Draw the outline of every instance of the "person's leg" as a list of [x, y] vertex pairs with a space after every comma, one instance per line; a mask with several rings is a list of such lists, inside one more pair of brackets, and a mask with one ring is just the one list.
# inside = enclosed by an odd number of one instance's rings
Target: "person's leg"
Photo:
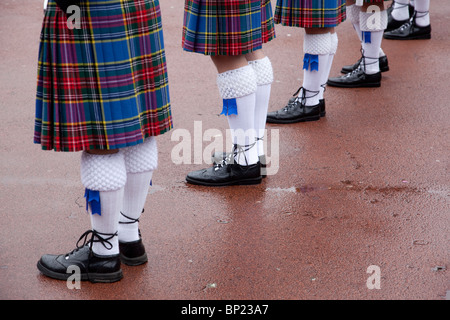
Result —
[[287, 106], [279, 110], [268, 113], [267, 122], [272, 123], [290, 123], [319, 120], [321, 114], [325, 114], [323, 99], [324, 84], [328, 78], [335, 47], [337, 44], [337, 36], [334, 31], [334, 28], [305, 28], [303, 48], [304, 53], [303, 60], [303, 80], [302, 87], [298, 90], [297, 97], [289, 101]]
[[123, 276], [120, 264], [118, 238], [118, 224], [120, 211], [122, 207], [126, 175], [126, 171], [123, 153], [114, 151], [91, 150], [82, 152], [81, 161], [81, 182], [85, 186], [86, 208], [90, 214], [91, 230], [86, 231], [80, 238], [77, 244], [77, 248], [69, 253], [60, 255], [43, 255], [39, 261], [37, 267], [44, 275], [61, 280], [65, 280], [72, 275], [72, 267], [78, 267], [81, 280], [88, 280], [92, 282], [114, 282], [120, 280]]
[[430, 25], [430, 17], [429, 12], [430, 4], [430, 0], [416, 0], [415, 5], [415, 22], [417, 26], [422, 27], [426, 27]]
[[218, 70], [217, 83], [220, 94], [223, 100], [223, 109], [221, 114], [226, 115], [229, 124], [233, 143], [232, 159], [228, 159], [219, 163], [214, 163], [213, 167], [191, 172], [187, 175], [186, 180], [188, 183], [209, 186], [221, 186], [243, 184], [256, 184], [261, 182], [261, 169], [258, 156], [258, 151], [256, 142], [255, 123], [255, 112], [257, 83], [256, 74], [243, 54], [238, 56], [211, 56], [212, 60]]
[[124, 190], [124, 194], [123, 209], [120, 216], [119, 223], [119, 245], [122, 262], [128, 265], [139, 265], [147, 262], [147, 255], [141, 238], [139, 226], [139, 220], [143, 212], [154, 170], [156, 170], [158, 162], [157, 144], [155, 137], [147, 137], [144, 142], [135, 146], [124, 148], [124, 155], [127, 174], [127, 181]]
[[222, 113], [226, 115], [229, 124], [234, 145], [240, 146], [243, 151], [235, 155], [235, 162], [241, 165], [250, 165], [258, 162], [258, 151], [256, 146], [255, 119], [255, 114], [257, 83], [255, 72], [249, 64], [244, 55], [239, 56], [213, 56], [212, 60], [218, 70], [217, 82], [221, 96], [224, 101], [224, 108]]
[[[347, 1], [347, 17], [351, 22], [357, 35], [362, 47], [363, 43], [362, 34], [360, 26], [360, 13], [362, 7], [355, 4], [351, 2]], [[382, 48], [380, 46], [379, 57], [379, 67], [381, 72], [389, 71], [388, 59]], [[355, 63], [351, 65], [344, 66], [341, 71], [341, 73], [347, 74], [359, 68], [362, 58]]]
[[379, 10], [379, 14], [378, 19], [374, 17], [377, 12], [368, 10], [375, 4], [364, 4], [360, 13], [360, 27], [362, 35], [363, 65], [366, 74], [374, 74], [380, 72], [379, 57], [380, 50], [383, 37], [383, 33], [387, 25], [387, 13], [384, 9], [384, 3], [376, 3]]
[[[328, 78], [330, 69], [330, 61], [334, 53], [334, 48], [332, 34], [336, 35], [334, 28], [306, 28], [303, 47], [305, 55], [303, 69], [303, 86], [304, 92], [299, 92], [299, 97], [304, 96], [306, 100], [305, 105], [310, 106], [319, 104], [320, 100], [323, 99], [323, 85]], [[312, 62], [315, 58], [312, 57], [317, 57], [317, 65]], [[309, 65], [309, 69], [306, 60], [310, 57]]]
[[109, 237], [110, 246], [105, 246], [104, 242], [94, 240], [92, 247], [93, 252], [98, 255], [114, 255], [119, 254], [118, 235], [118, 225], [120, 212], [123, 204], [124, 187], [126, 182], [126, 171], [125, 167], [124, 156], [122, 152], [94, 151], [83, 152], [81, 160], [81, 180], [86, 189], [85, 196], [90, 213], [92, 230]]
[[396, 29], [408, 21], [410, 17], [409, 4], [410, 0], [396, 0], [393, 5], [393, 7], [390, 15], [388, 21], [388, 25], [386, 29], [386, 31], [388, 31]]
[[[362, 44], [362, 56], [361, 61], [353, 71], [343, 76], [328, 79], [328, 85], [338, 87], [356, 88], [359, 87], [379, 87], [381, 84], [381, 73], [382, 69], [380, 65], [381, 60], [380, 57], [381, 44], [383, 36], [383, 32], [387, 24], [387, 13], [382, 2], [378, 3], [365, 3], [361, 8], [359, 16]], [[373, 5], [379, 6], [375, 11], [370, 10]]]
[[[268, 57], [264, 54], [262, 50], [258, 50], [246, 55], [246, 59], [255, 72], [257, 84], [256, 101], [254, 119], [255, 130], [257, 145], [258, 156], [262, 166], [265, 167], [264, 135], [271, 90], [271, 85], [273, 81], [273, 70], [272, 65]], [[262, 176], [265, 176], [264, 171]]]

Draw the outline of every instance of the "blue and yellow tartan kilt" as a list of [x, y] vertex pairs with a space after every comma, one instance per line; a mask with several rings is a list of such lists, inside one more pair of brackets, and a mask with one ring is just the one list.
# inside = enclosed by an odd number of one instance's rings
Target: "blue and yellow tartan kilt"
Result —
[[277, 0], [274, 17], [275, 23], [285, 26], [308, 28], [316, 28], [335, 27], [337, 26], [346, 19], [346, 0]]
[[206, 55], [223, 55], [232, 56], [245, 54], [262, 48], [263, 44], [268, 42], [275, 38], [275, 32], [272, 8], [270, 0], [185, 0], [185, 5], [184, 20], [182, 38], [182, 47], [185, 51], [200, 53]]
[[172, 122], [167, 71], [160, 10], [158, 0], [83, 0], [80, 5], [80, 28], [70, 29], [67, 24], [68, 18], [56, 4], [54, 0], [50, 0], [45, 16], [41, 32], [38, 67], [34, 143], [40, 144], [42, 149], [60, 151], [77, 151], [93, 149], [117, 149], [142, 143], [146, 137], [162, 134], [172, 128]]

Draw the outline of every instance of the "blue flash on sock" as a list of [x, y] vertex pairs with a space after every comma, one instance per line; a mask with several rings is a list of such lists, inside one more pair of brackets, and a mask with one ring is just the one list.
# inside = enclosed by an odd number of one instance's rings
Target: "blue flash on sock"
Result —
[[223, 108], [221, 114], [228, 116], [233, 114], [238, 115], [236, 99], [223, 99]]
[[362, 36], [364, 43], [371, 43], [371, 32], [369, 31], [362, 31]]
[[86, 188], [84, 197], [86, 198], [86, 210], [87, 212], [90, 204], [92, 215], [97, 214], [101, 216], [101, 215], [100, 192], [98, 191], [91, 190]]
[[318, 55], [314, 55], [306, 53], [303, 60], [303, 69], [306, 70], [315, 71], [313, 70], [319, 71], [319, 59]]

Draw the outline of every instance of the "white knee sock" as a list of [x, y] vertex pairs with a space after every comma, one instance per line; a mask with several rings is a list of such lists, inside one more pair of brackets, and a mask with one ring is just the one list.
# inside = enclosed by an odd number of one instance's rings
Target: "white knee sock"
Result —
[[363, 52], [364, 57], [362, 65], [365, 69], [365, 74], [374, 74], [380, 72], [379, 64], [380, 50], [383, 37], [383, 33], [387, 26], [387, 12], [384, 10], [380, 12], [379, 16], [379, 21], [372, 21], [369, 23], [370, 19], [374, 19], [374, 14], [371, 12], [360, 12], [360, 26], [363, 36], [362, 44]]
[[266, 121], [270, 97], [271, 87], [273, 80], [273, 69], [270, 61], [268, 57], [259, 60], [249, 61], [249, 65], [251, 65], [255, 71], [257, 83], [256, 100], [254, 121], [255, 125], [255, 131], [257, 142], [257, 146], [258, 156], [261, 156], [265, 154], [264, 149], [264, 145], [263, 140], [265, 131]]
[[233, 139], [233, 143], [238, 145], [239, 152], [235, 158], [236, 162], [241, 165], [249, 165], [258, 163], [258, 151], [256, 146], [255, 119], [255, 110], [257, 85], [255, 72], [250, 65], [236, 69], [228, 71], [218, 74], [217, 81], [218, 86], [222, 99], [224, 99], [224, 108], [222, 114], [227, 115], [228, 122], [231, 130], [231, 134]]
[[120, 210], [122, 209], [124, 189], [126, 178], [126, 171], [124, 158], [121, 152], [108, 155], [96, 155], [83, 152], [81, 160], [81, 179], [83, 184], [86, 188], [86, 200], [91, 212], [90, 220], [91, 220], [92, 229], [99, 233], [102, 238], [107, 239], [107, 242], [99, 242], [99, 237], [94, 237], [94, 242], [92, 248], [93, 252], [99, 255], [113, 255], [119, 253], [118, 240], [117, 233]]
[[154, 170], [157, 168], [158, 157], [156, 139], [155, 137], [149, 137], [141, 144], [123, 149], [125, 159], [125, 163], [127, 171], [127, 181], [124, 190], [123, 208], [119, 220], [119, 229], [118, 233], [120, 242], [132, 242], [140, 239], [139, 234], [139, 224], [138, 220], [142, 213], [147, 197]]
[[[100, 235], [105, 239], [109, 239], [108, 242], [111, 243], [111, 247], [108, 243], [94, 242], [92, 248], [94, 253], [98, 255], [114, 255], [119, 253], [118, 240], [117, 231], [118, 233], [118, 225], [120, 210], [123, 202], [124, 188], [113, 191], [100, 191], [101, 215], [91, 213], [90, 217], [91, 221], [92, 229], [100, 233]], [[110, 239], [112, 233], [114, 236]]]
[[396, 0], [391, 14], [394, 19], [398, 21], [401, 21], [409, 19], [409, 0]]
[[430, 16], [429, 14], [430, 0], [416, 0], [415, 7], [416, 14], [415, 23], [419, 26], [424, 27], [430, 25]]
[[362, 39], [360, 25], [360, 15], [361, 7], [360, 7], [356, 5], [351, 5], [346, 7], [346, 11], [348, 19], [350, 20], [360, 41], [362, 43]]
[[[360, 28], [360, 17], [361, 7], [356, 5], [350, 5], [352, 6], [347, 6], [347, 16], [351, 22], [359, 39], [361, 43], [363, 42], [361, 29]], [[380, 46], [379, 57], [383, 57], [386, 55]]]
[[324, 99], [324, 93], [331, 69], [335, 54], [336, 54], [338, 46], [338, 37], [336, 32], [330, 34], [331, 38], [331, 50], [329, 54], [328, 63], [325, 70], [324, 71], [321, 75], [321, 86], [319, 95], [319, 99]]
[[[330, 54], [332, 51], [332, 45], [331, 33], [326, 33], [324, 34], [305, 34], [303, 48], [305, 53], [303, 67], [303, 89], [299, 93], [299, 97], [306, 97], [305, 105], [310, 106], [319, 104], [321, 88], [324, 77], [328, 78]], [[317, 61], [313, 60], [317, 57]]]

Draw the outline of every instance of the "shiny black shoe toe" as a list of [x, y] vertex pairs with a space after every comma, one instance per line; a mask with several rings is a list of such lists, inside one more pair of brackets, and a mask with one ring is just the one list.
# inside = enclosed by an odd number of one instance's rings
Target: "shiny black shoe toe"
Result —
[[367, 74], [360, 68], [348, 74], [338, 77], [329, 78], [327, 83], [329, 86], [347, 88], [375, 87], [381, 87], [381, 72], [374, 74]]
[[[92, 251], [91, 246], [93, 241], [98, 242], [102, 242], [108, 244], [111, 238], [103, 238], [104, 234], [99, 233], [94, 230], [89, 230], [82, 235], [79, 240], [85, 239], [90, 234], [92, 234], [91, 245], [85, 243], [67, 254], [55, 255], [47, 254], [42, 256], [37, 265], [38, 270], [43, 274], [51, 278], [62, 280], [66, 280], [73, 275], [73, 272], [79, 272], [80, 281], [103, 282], [107, 283], [119, 281], [123, 277], [119, 255], [101, 256], [97, 255]], [[108, 236], [116, 236], [116, 234], [112, 234]], [[94, 240], [94, 237], [99, 238]]]
[[320, 103], [316, 105], [310, 106], [305, 105], [300, 98], [296, 98], [293, 102], [290, 100], [287, 105], [283, 108], [279, 110], [267, 113], [267, 123], [284, 124], [311, 121], [316, 121], [320, 119], [322, 110], [325, 117], [325, 109], [320, 110], [326, 106]]
[[213, 165], [212, 167], [191, 172], [186, 177], [186, 181], [191, 184], [206, 186], [221, 186], [244, 185], [260, 184], [262, 180], [260, 162], [256, 163], [256, 164], [244, 166], [236, 163], [222, 165], [222, 164]]
[[424, 27], [419, 26], [415, 23], [415, 19], [413, 17], [412, 19], [398, 28], [384, 33], [383, 38], [391, 40], [412, 40], [431, 39], [431, 25]]

